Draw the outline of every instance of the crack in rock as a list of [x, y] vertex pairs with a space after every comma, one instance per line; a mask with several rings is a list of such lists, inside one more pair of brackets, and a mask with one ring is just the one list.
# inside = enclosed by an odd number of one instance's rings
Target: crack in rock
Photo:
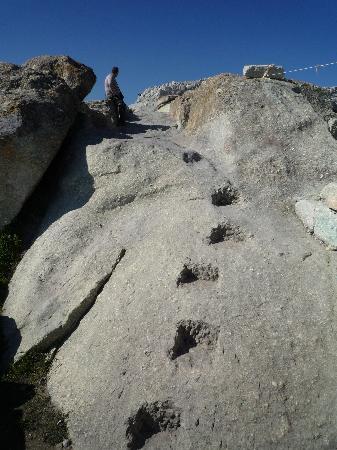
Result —
[[70, 313], [66, 322], [62, 325], [48, 334], [35, 348], [40, 351], [47, 351], [55, 347], [61, 347], [65, 341], [69, 338], [78, 327], [81, 321], [88, 313], [94, 305], [98, 297], [102, 292], [106, 284], [107, 284], [116, 268], [125, 255], [127, 250], [122, 249], [117, 259], [110, 272], [104, 276], [101, 280], [99, 280], [82, 301], [79, 306]]
[[127, 447], [133, 450], [142, 449], [145, 445], [146, 441], [156, 434], [165, 431], [174, 431], [180, 427], [180, 411], [169, 401], [161, 402], [157, 401], [152, 403], [145, 402], [137, 411], [136, 413], [129, 417], [126, 423], [127, 427], [126, 431], [127, 443]]
[[170, 359], [173, 360], [189, 352], [193, 348], [201, 344], [205, 344], [208, 347], [213, 347], [217, 341], [219, 332], [219, 328], [202, 321], [187, 320], [183, 320], [178, 323], [173, 347], [168, 352]]

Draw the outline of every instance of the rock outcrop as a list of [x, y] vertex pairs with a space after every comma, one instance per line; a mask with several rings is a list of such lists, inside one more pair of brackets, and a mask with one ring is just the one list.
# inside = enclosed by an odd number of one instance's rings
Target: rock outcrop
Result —
[[0, 212], [0, 228], [9, 223], [17, 215], [25, 200], [29, 196], [56, 154], [74, 121], [81, 100], [89, 92], [95, 81], [95, 76], [91, 70], [67, 57], [44, 57], [32, 59], [22, 66], [5, 63], [0, 63]]
[[336, 440], [337, 370], [336, 281], [337, 253], [328, 250], [304, 228], [294, 211], [297, 200], [311, 198], [337, 178], [337, 143], [329, 131], [323, 109], [300, 90], [298, 84], [268, 79], [252, 79], [222, 74], [177, 97], [170, 105], [175, 120], [155, 110], [155, 102], [138, 103], [138, 120], [112, 133], [87, 123], [70, 141], [62, 179], [41, 224], [40, 236], [24, 256], [13, 277], [3, 312], [17, 327], [5, 331], [11, 354], [17, 359], [33, 348], [46, 351], [56, 346], [58, 350], [48, 377], [48, 389], [54, 403], [65, 413], [73, 449], [216, 449], [301, 449], [334, 448]]
[[163, 84], [159, 86], [149, 88], [145, 90], [139, 95], [135, 104], [131, 105], [134, 111], [138, 111], [145, 108], [150, 109], [157, 109], [159, 99], [164, 97], [176, 95], [180, 95], [185, 92], [193, 90], [199, 86], [203, 81], [202, 79], [195, 81], [191, 81], [177, 82], [173, 81], [168, 83]]
[[285, 77], [285, 73], [283, 67], [270, 64], [272, 65], [248, 65], [244, 66], [243, 71], [243, 75], [249, 78], [267, 78], [283, 80]]
[[62, 79], [69, 86], [76, 98], [83, 100], [90, 92], [96, 81], [96, 77], [92, 69], [74, 60], [68, 56], [40, 56], [31, 59], [24, 64], [23, 67], [33, 69], [34, 71], [52, 74]]

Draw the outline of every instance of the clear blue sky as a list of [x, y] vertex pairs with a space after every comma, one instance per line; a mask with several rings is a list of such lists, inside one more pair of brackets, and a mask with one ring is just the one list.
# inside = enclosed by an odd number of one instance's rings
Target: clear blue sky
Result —
[[[92, 67], [97, 75], [97, 82], [88, 99], [98, 99], [104, 97], [103, 80], [113, 64], [120, 66], [119, 83], [125, 94], [127, 102], [131, 103], [144, 88], [169, 81], [195, 79], [223, 72], [240, 73], [244, 64], [259, 63], [278, 63], [289, 69], [333, 61], [337, 61], [337, 4], [336, 0], [183, 0], [122, 0], [118, 1], [60, 0], [2, 0], [0, 14], [0, 60], [21, 63], [34, 56], [44, 54], [66, 54]], [[322, 69], [317, 73], [313, 70], [293, 75], [298, 78], [326, 86], [337, 85], [337, 64], [327, 69]]]

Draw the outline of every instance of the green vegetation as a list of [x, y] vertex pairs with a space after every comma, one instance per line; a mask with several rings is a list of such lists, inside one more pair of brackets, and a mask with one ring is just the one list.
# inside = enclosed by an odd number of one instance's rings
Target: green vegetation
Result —
[[0, 284], [7, 285], [12, 274], [19, 259], [21, 251], [21, 242], [17, 235], [11, 232], [7, 229], [3, 229], [5, 230], [0, 231]]
[[[10, 367], [0, 380], [0, 432], [2, 444], [7, 448], [36, 448], [51, 449], [56, 444], [67, 438], [67, 429], [65, 419], [60, 412], [52, 404], [46, 387], [47, 377], [53, 358], [54, 354], [34, 351], [29, 352], [17, 362]], [[18, 236], [8, 228], [0, 230], [0, 315], [2, 305], [7, 295], [9, 282], [22, 255], [22, 243]], [[4, 351], [6, 345], [0, 329], [0, 352]]]

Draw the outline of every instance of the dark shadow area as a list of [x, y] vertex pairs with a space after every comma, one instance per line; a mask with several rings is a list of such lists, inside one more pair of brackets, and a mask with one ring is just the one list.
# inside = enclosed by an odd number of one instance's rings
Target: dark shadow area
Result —
[[1, 315], [0, 318], [0, 376], [4, 375], [3, 374], [14, 360], [14, 358], [22, 340], [20, 331], [17, 327], [15, 320], [6, 316]]
[[188, 164], [189, 163], [199, 162], [202, 158], [202, 156], [197, 152], [184, 152], [183, 155], [183, 161]]
[[22, 411], [16, 409], [34, 396], [34, 387], [25, 383], [8, 382], [3, 380], [4, 374], [13, 360], [21, 341], [21, 335], [14, 320], [5, 316], [0, 316], [0, 409], [0, 425], [1, 447], [7, 449], [20, 450], [25, 448], [25, 436], [23, 430]]
[[225, 206], [230, 205], [237, 202], [239, 198], [237, 191], [234, 189], [230, 182], [227, 182], [226, 184], [219, 188], [214, 191], [211, 196], [212, 202], [213, 205], [218, 206]]
[[189, 352], [191, 348], [197, 347], [196, 334], [196, 330], [193, 330], [190, 324], [183, 323], [178, 326], [176, 334], [175, 339], [174, 345], [170, 353], [170, 356], [172, 360], [176, 359], [180, 356]]
[[7, 297], [8, 293], [8, 284], [4, 284], [0, 283], [0, 308], [1, 308], [5, 301]]
[[193, 272], [193, 270], [185, 265], [178, 278], [177, 283], [178, 286], [182, 284], [190, 283], [194, 282], [198, 280], [198, 278], [197, 274]]
[[[11, 227], [21, 238], [25, 249], [29, 248], [35, 240], [44, 230], [40, 230], [41, 225], [45, 218], [48, 209], [58, 195], [65, 193], [68, 194], [61, 208], [54, 212], [46, 221], [49, 225], [63, 215], [70, 211], [81, 207], [89, 200], [94, 191], [93, 186], [93, 180], [88, 171], [86, 156], [86, 146], [92, 144], [100, 142], [107, 136], [107, 132], [100, 130], [93, 137], [92, 134], [83, 133], [81, 117], [78, 117], [74, 125], [71, 129], [61, 148], [32, 194], [26, 201], [18, 216], [12, 222]], [[61, 181], [68, 171], [71, 166], [76, 167], [77, 179], [73, 181], [75, 189], [68, 193], [61, 187]], [[82, 139], [77, 139], [81, 133]]]
[[25, 437], [23, 419], [23, 412], [19, 408], [32, 398], [34, 395], [34, 386], [23, 383], [16, 383], [1, 381], [0, 384], [0, 424], [1, 446], [3, 449], [10, 450], [22, 450], [26, 448], [25, 442]]
[[115, 128], [111, 131], [114, 133], [113, 137], [123, 139], [132, 139], [132, 135], [139, 134], [144, 134], [148, 131], [165, 131], [172, 127], [164, 125], [159, 125], [143, 124], [131, 122], [127, 122], [125, 125]]

